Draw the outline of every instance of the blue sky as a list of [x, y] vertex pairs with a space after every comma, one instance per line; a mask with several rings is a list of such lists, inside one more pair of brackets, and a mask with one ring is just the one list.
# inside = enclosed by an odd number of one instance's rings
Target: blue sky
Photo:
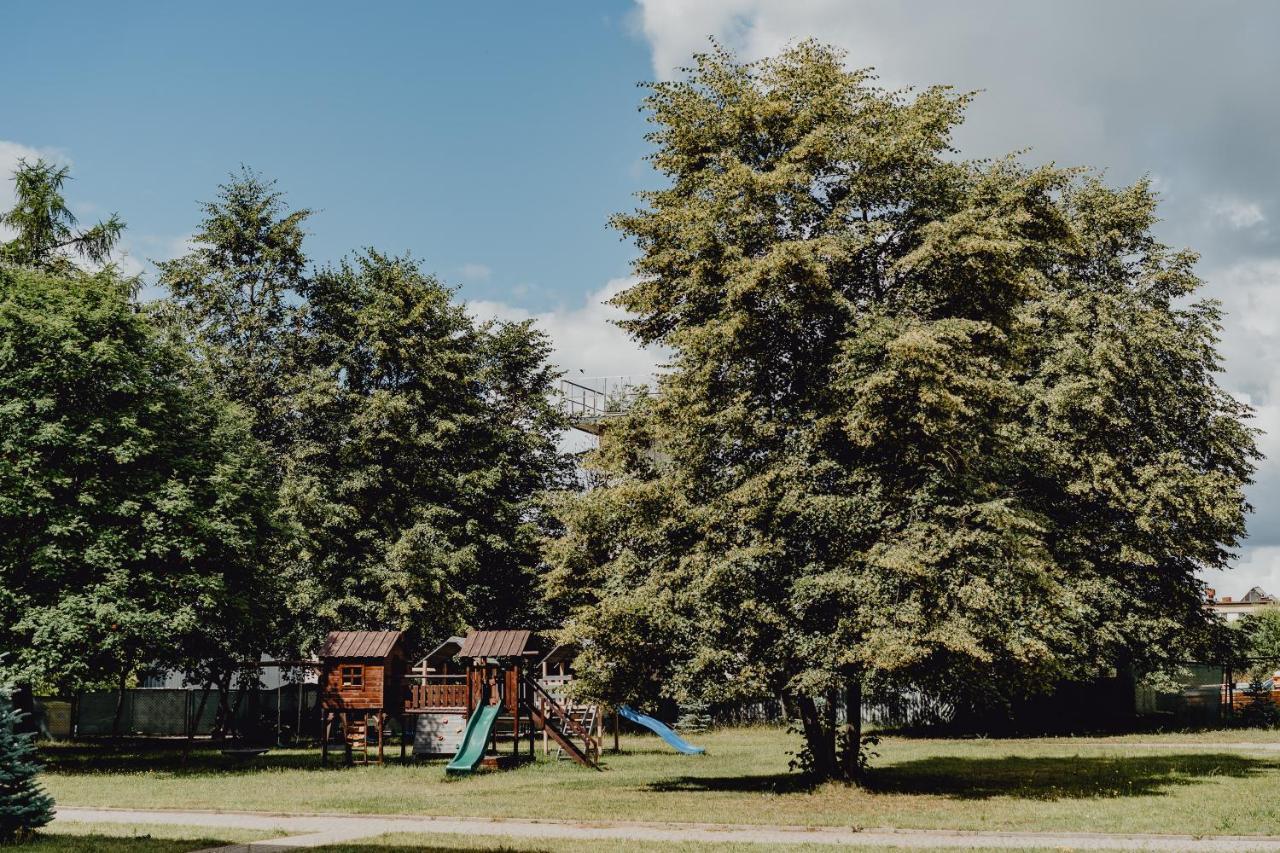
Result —
[[1162, 238], [1201, 251], [1205, 295], [1220, 299], [1227, 313], [1222, 334], [1223, 386], [1254, 407], [1266, 458], [1251, 489], [1250, 535], [1231, 578], [1211, 579], [1227, 595], [1256, 583], [1280, 593], [1280, 101], [1273, 90], [1280, 77], [1280, 4], [1269, 0], [1031, 3], [1009, 0], [632, 0], [463, 3], [394, 2], [44, 3], [5, 3], [0, 36], [0, 172], [21, 156], [51, 155], [71, 164], [76, 180], [68, 196], [85, 220], [116, 210], [128, 221], [128, 264], [177, 254], [199, 220], [197, 201], [211, 198], [219, 181], [243, 162], [277, 179], [293, 204], [315, 208], [309, 252], [323, 262], [363, 246], [413, 254], [460, 291], [478, 315], [536, 318], [554, 339], [559, 365], [591, 374], [644, 374], [660, 357], [637, 349], [608, 321], [618, 315], [601, 302], [626, 284], [632, 250], [605, 227], [609, 214], [632, 205], [632, 193], [655, 181], [646, 164], [638, 81], [667, 78], [712, 36], [751, 59], [811, 35], [847, 49], [851, 66], [875, 66], [886, 87], [943, 83], [981, 91], [956, 142], [968, 157], [1022, 150], [1024, 160], [1095, 166], [1115, 184], [1149, 176], [1162, 195]]
[[6, 6], [0, 79], [23, 83], [0, 87], [0, 137], [29, 147], [59, 149], [73, 164], [75, 198], [88, 218], [116, 209], [129, 224], [131, 254], [142, 258], [163, 255], [198, 223], [197, 200], [208, 199], [228, 172], [243, 162], [276, 178], [294, 204], [315, 208], [309, 248], [316, 260], [332, 260], [361, 245], [412, 252], [442, 276], [463, 286], [468, 298], [513, 301], [537, 310], [580, 299], [626, 271], [630, 250], [604, 225], [609, 214], [628, 205], [646, 170], [636, 82], [652, 76], [649, 51], [627, 3], [204, 3], [12, 4]]

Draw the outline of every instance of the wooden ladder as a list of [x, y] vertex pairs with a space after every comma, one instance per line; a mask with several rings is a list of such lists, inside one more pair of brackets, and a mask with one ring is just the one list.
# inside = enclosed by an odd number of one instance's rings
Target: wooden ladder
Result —
[[344, 728], [344, 735], [347, 747], [353, 764], [369, 765], [369, 728], [367, 715], [362, 714], [356, 720], [348, 720]]
[[[597, 715], [597, 705], [591, 705], [571, 705], [566, 708], [567, 715], [573, 722], [577, 724], [574, 728], [594, 733]], [[567, 757], [562, 746], [557, 745], [556, 754], [557, 761]], [[587, 748], [590, 749], [590, 743]]]
[[[526, 710], [535, 726], [548, 733], [562, 751], [579, 763], [599, 770], [599, 744], [589, 729], [558, 703], [539, 683], [525, 675], [523, 679], [528, 691], [525, 697]], [[580, 748], [572, 739], [575, 735], [583, 741], [584, 746]]]

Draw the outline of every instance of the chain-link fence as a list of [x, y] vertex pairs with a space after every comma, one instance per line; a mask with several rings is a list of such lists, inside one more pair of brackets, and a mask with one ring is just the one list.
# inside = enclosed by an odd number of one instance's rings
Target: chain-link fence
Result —
[[[115, 734], [138, 736], [173, 737], [208, 734], [216, 724], [219, 711], [219, 695], [212, 689], [202, 703], [203, 691], [199, 689], [173, 689], [139, 688], [122, 691], [87, 691], [71, 699], [38, 698], [36, 710], [42, 733], [52, 738], [105, 736]], [[304, 684], [301, 691], [296, 684], [275, 689], [233, 690], [228, 697], [234, 729], [241, 733], [265, 736], [280, 742], [314, 734], [317, 716], [318, 685]]]

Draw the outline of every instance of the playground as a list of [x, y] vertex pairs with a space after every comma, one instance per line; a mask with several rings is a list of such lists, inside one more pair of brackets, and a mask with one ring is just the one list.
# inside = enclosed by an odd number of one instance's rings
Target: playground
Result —
[[[396, 631], [342, 631], [329, 633], [319, 655], [321, 764], [326, 765], [336, 737], [341, 742], [344, 764], [384, 764], [389, 732], [395, 733], [401, 759], [408, 757], [410, 736], [415, 758], [451, 757], [444, 770], [455, 777], [484, 770], [505, 770], [536, 759], [540, 737], [542, 754], [571, 760], [584, 767], [600, 770], [605, 711], [612, 711], [615, 745], [622, 721], [659, 736], [667, 746], [684, 755], [699, 755], [705, 750], [690, 743], [658, 719], [625, 705], [610, 710], [571, 694], [573, 650], [557, 645], [548, 652], [530, 630], [472, 630], [463, 638], [448, 638], [411, 668], [406, 665], [403, 634]], [[223, 752], [245, 758], [256, 757], [267, 750], [232, 748]]]
[[606, 709], [574, 696], [573, 653], [522, 630], [498, 630], [448, 638], [416, 662], [407, 658], [399, 632], [336, 632], [329, 635], [316, 662], [318, 745], [254, 748], [177, 738], [45, 743], [43, 781], [65, 815], [36, 850], [73, 850], [199, 850], [284, 836], [309, 837], [323, 850], [502, 849], [577, 849], [607, 839], [614, 849], [752, 850], [783, 844], [794, 850], [853, 843], [870, 850], [879, 832], [892, 842], [944, 833], [958, 844], [973, 832], [973, 850], [991, 833], [1016, 833], [1032, 849], [1071, 846], [1071, 833], [1140, 834], [1225, 837], [1270, 834], [1280, 814], [1280, 732], [1251, 730], [1020, 739], [913, 737], [883, 731], [874, 772], [863, 787], [813, 783], [785, 766], [802, 745], [798, 734], [781, 726], [724, 727], [683, 734], [631, 706]]
[[284, 814], [394, 815], [741, 824], [1044, 832], [1255, 834], [1274, 832], [1280, 800], [1280, 738], [1269, 732], [1213, 732], [1204, 734], [1014, 740], [883, 738], [876, 771], [865, 790], [836, 784], [811, 787], [785, 769], [786, 753], [798, 747], [798, 738], [778, 727], [719, 729], [698, 736], [706, 755], [677, 755], [654, 735], [622, 735], [620, 754], [602, 754], [603, 772], [545, 755], [514, 770], [453, 777], [443, 772], [447, 760], [388, 762], [383, 766], [322, 769], [316, 750], [275, 750], [250, 763], [233, 763], [213, 749], [198, 750], [184, 766], [178, 751], [151, 743], [120, 747], [55, 745], [44, 751], [50, 766], [43, 780], [61, 806], [177, 810], [192, 808]]

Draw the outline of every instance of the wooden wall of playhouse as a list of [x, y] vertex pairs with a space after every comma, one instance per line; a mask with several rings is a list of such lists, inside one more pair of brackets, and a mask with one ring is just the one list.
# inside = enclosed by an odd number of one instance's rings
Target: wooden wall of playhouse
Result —
[[405, 708], [402, 682], [405, 669], [405, 657], [402, 634], [398, 632], [357, 631], [353, 632], [334, 632], [329, 635], [321, 652], [320, 690], [322, 708], [333, 711], [379, 711], [398, 716]]

